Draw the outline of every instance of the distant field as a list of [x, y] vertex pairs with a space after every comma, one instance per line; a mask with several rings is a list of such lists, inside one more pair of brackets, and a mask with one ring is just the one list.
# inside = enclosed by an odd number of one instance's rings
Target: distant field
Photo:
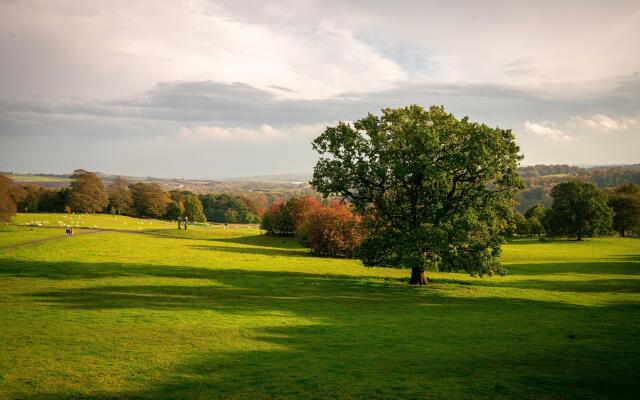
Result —
[[28, 175], [22, 175], [8, 174], [4, 175], [16, 182], [26, 183], [43, 182], [69, 182], [72, 181], [68, 178], [64, 178], [52, 176]]
[[51, 226], [63, 228], [67, 226], [82, 228], [93, 228], [110, 229], [133, 230], [168, 229], [178, 227], [175, 223], [166, 221], [151, 219], [140, 219], [124, 216], [114, 216], [102, 214], [80, 214], [48, 213], [18, 213], [12, 223], [20, 225]]
[[[427, 273], [433, 284], [427, 287], [408, 287], [408, 270], [365, 268], [357, 261], [313, 257], [293, 240], [263, 236], [258, 229], [199, 226], [184, 232], [162, 222], [100, 215], [82, 216], [82, 225], [135, 231], [131, 233], [102, 232], [2, 249], [3, 243], [15, 243], [47, 238], [52, 229], [28, 227], [0, 227], [0, 398], [38, 399], [43, 398], [346, 398], [569, 399], [636, 398], [640, 386], [640, 239], [611, 238], [543, 243], [533, 240], [516, 241], [504, 247], [503, 261], [511, 268], [507, 277], [472, 278], [465, 274]], [[38, 220], [56, 224], [62, 214], [18, 215], [20, 224]]]

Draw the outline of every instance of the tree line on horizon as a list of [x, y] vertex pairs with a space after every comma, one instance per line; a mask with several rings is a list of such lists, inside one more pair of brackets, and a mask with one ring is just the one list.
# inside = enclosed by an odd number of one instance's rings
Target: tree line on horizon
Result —
[[640, 184], [640, 164], [608, 167], [604, 166], [584, 168], [563, 164], [520, 166], [518, 172], [524, 184], [524, 188], [518, 192], [517, 197], [518, 204], [516, 208], [518, 212], [523, 213], [535, 204], [540, 203], [549, 208], [552, 202], [551, 192], [554, 186], [560, 183], [575, 180], [594, 184], [601, 189], [609, 189], [627, 183]]
[[[2, 220], [7, 221], [14, 212], [73, 212], [88, 213], [103, 212], [136, 217], [176, 220], [186, 216], [191, 222], [244, 223], [261, 223], [261, 227], [270, 234], [297, 237], [305, 244], [311, 243], [304, 237], [314, 234], [311, 227], [318, 227], [327, 231], [327, 221], [348, 226], [329, 235], [344, 242], [343, 246], [312, 249], [317, 255], [352, 256], [362, 236], [355, 227], [361, 222], [348, 206], [334, 202], [329, 206], [323, 206], [318, 199], [312, 196], [291, 197], [287, 200], [277, 198], [266, 210], [245, 196], [226, 194], [211, 194], [197, 195], [189, 191], [165, 190], [158, 183], [141, 183], [130, 184], [123, 178], [117, 177], [108, 185], [104, 185], [96, 174], [83, 170], [75, 170], [70, 187], [56, 190], [32, 186], [23, 187], [15, 184], [7, 177], [0, 175], [0, 213]], [[579, 239], [585, 236], [606, 235], [613, 230], [623, 237], [640, 234], [640, 187], [633, 183], [624, 183], [612, 188], [598, 189], [595, 184], [578, 179], [555, 184], [550, 192], [551, 206], [546, 208], [543, 202], [537, 202], [522, 213], [514, 210], [507, 235], [547, 237], [574, 236]], [[573, 171], [576, 167], [566, 166], [546, 166], [541, 173], [546, 174], [568, 170]], [[323, 214], [325, 218], [317, 218], [318, 214]], [[537, 170], [538, 166], [525, 168]], [[307, 224], [311, 220], [315, 220], [315, 224]]]
[[175, 220], [186, 217], [193, 222], [240, 223], [259, 223], [268, 203], [266, 199], [262, 199], [262, 206], [252, 199], [242, 195], [220, 194], [204, 194], [198, 195], [189, 191], [172, 190], [166, 191], [160, 184], [139, 182], [131, 184], [121, 177], [117, 177], [106, 186], [95, 173], [80, 169], [72, 174], [69, 188], [49, 189], [31, 185], [24, 186], [16, 184], [10, 179], [0, 174], [0, 209], [5, 221], [17, 212], [107, 213], [136, 217]]

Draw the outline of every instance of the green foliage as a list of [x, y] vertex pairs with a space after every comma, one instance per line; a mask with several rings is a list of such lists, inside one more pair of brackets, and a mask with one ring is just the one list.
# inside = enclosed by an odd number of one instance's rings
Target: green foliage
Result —
[[613, 220], [613, 228], [623, 237], [628, 233], [640, 233], [640, 188], [636, 185], [632, 183], [627, 183], [619, 186], [613, 189], [608, 192], [608, 205], [612, 208], [614, 213]]
[[527, 219], [536, 218], [540, 220], [544, 217], [545, 209], [544, 205], [540, 203], [535, 204], [525, 211], [524, 216]]
[[543, 203], [537, 203], [530, 207], [524, 214], [528, 226], [528, 230], [529, 234], [536, 236], [541, 236], [544, 232], [544, 228], [542, 222], [545, 213], [545, 209]]
[[556, 185], [552, 190], [551, 195], [553, 199], [553, 203], [550, 209], [544, 215], [543, 222], [546, 233], [550, 236], [574, 236], [579, 241], [584, 237], [608, 233], [612, 223], [612, 210], [607, 204], [606, 196], [593, 184], [576, 181], [571, 181]]
[[182, 201], [177, 200], [179, 201], [173, 201], [168, 205], [167, 210], [165, 216], [166, 219], [171, 220], [179, 220], [183, 216], [185, 209]]
[[[109, 200], [107, 192], [99, 177], [95, 174], [91, 172], [80, 169], [75, 171], [71, 177], [72, 181], [70, 187], [71, 192], [70, 199], [70, 205], [74, 212], [79, 212], [92, 213], [102, 211], [107, 205]], [[30, 211], [36, 211], [32, 209]]]
[[[236, 196], [229, 194], [221, 194], [219, 195], [209, 194], [200, 196], [206, 218], [209, 221], [221, 223], [228, 222], [233, 222], [250, 223], [259, 220], [260, 209], [253, 200], [243, 196]], [[230, 217], [233, 221], [229, 220]]]
[[258, 217], [248, 211], [243, 211], [240, 215], [240, 222], [243, 223], [254, 223]]
[[466, 117], [460, 120], [440, 107], [424, 108], [415, 105], [404, 108], [385, 109], [380, 117], [370, 114], [352, 125], [344, 123], [326, 129], [313, 143], [313, 147], [323, 156], [315, 166], [312, 185], [325, 196], [338, 195], [352, 202], [362, 216], [366, 235], [358, 254], [366, 266], [404, 267], [419, 268], [432, 267], [444, 271], [463, 269], [474, 275], [504, 273], [497, 259], [514, 202], [514, 190], [520, 186], [517, 168], [519, 150], [511, 131], [472, 122]]
[[237, 223], [238, 221], [238, 212], [233, 209], [229, 209], [224, 212], [225, 223]]
[[206, 218], [203, 212], [203, 207], [197, 195], [191, 194], [183, 197], [184, 211], [184, 215], [192, 222], [205, 222]]
[[526, 236], [530, 235], [530, 226], [527, 220], [524, 215], [518, 212], [514, 212], [513, 218], [513, 222], [516, 234], [520, 236]]

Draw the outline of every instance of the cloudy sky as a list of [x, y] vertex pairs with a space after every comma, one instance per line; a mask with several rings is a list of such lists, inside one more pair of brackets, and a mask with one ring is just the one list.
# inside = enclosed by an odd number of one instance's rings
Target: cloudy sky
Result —
[[342, 120], [353, 120], [385, 107], [440, 104], [455, 114], [513, 130], [525, 156], [524, 164], [549, 163], [591, 164], [640, 162], [640, 1], [471, 1], [467, 2], [391, 1], [158, 1], [54, 1], [0, 0], [0, 170], [65, 173], [80, 167], [115, 174], [164, 177], [211, 178], [311, 171], [316, 159], [309, 142], [327, 126]]

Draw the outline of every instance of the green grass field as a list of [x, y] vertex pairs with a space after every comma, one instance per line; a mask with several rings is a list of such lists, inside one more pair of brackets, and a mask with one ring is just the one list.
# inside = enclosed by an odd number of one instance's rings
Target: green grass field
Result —
[[3, 174], [16, 182], [25, 183], [32, 183], [39, 182], [39, 183], [46, 182], [44, 183], [53, 182], [71, 182], [71, 178], [65, 178], [53, 176], [39, 175], [17, 174]]
[[[84, 226], [128, 230], [133, 232], [99, 232], [66, 239], [62, 230], [19, 226], [0, 227], [0, 398], [40, 399], [77, 398], [286, 398], [567, 399], [638, 398], [640, 381], [640, 239], [608, 238], [559, 242], [517, 241], [504, 246], [503, 260], [511, 270], [506, 277], [472, 278], [464, 274], [427, 273], [433, 283], [427, 287], [409, 287], [407, 270], [365, 268], [357, 261], [312, 257], [293, 240], [262, 236], [257, 229], [195, 226], [185, 232], [174, 229], [173, 224], [91, 214], [83, 217]], [[18, 215], [19, 225], [38, 220], [54, 226], [62, 215]]]

